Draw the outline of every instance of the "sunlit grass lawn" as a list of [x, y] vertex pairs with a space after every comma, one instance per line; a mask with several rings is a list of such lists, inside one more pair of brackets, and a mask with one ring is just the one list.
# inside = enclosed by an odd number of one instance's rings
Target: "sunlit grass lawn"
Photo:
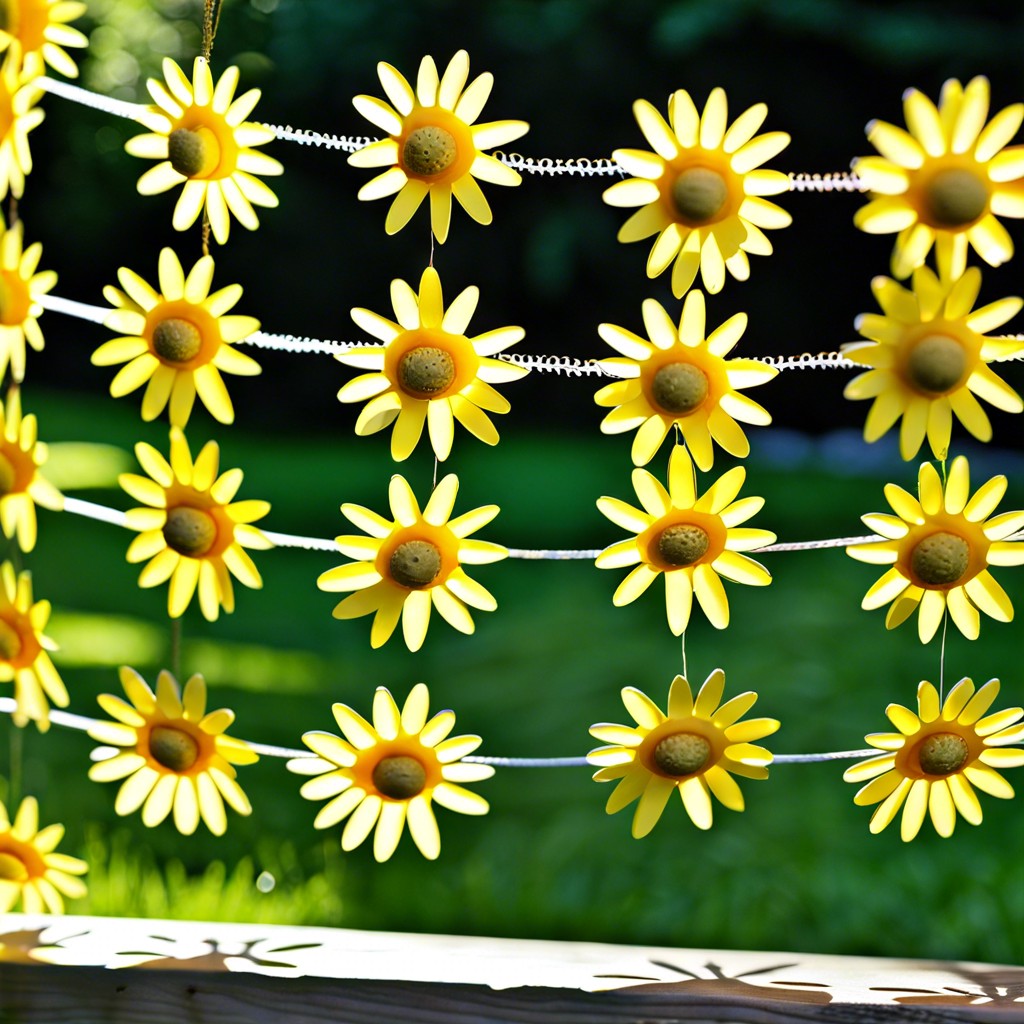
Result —
[[[63, 849], [90, 857], [92, 892], [73, 911], [738, 948], [769, 948], [1012, 961], [1024, 959], [1023, 820], [1018, 803], [984, 798], [985, 822], [943, 841], [926, 825], [914, 844], [901, 844], [897, 828], [873, 838], [838, 764], [774, 767], [769, 782], [743, 782], [748, 808], [741, 816], [716, 806], [715, 828], [699, 833], [674, 800], [651, 836], [637, 843], [628, 834], [631, 810], [610, 818], [602, 810], [610, 788], [591, 783], [587, 769], [506, 770], [477, 787], [493, 804], [490, 816], [473, 820], [441, 810], [442, 858], [427, 863], [405, 838], [391, 863], [375, 865], [369, 845], [342, 856], [337, 833], [312, 829], [316, 807], [298, 796], [300, 780], [271, 757], [239, 774], [255, 808], [249, 820], [230, 814], [227, 837], [180, 837], [169, 822], [152, 831], [112, 813], [116, 787], [87, 781], [89, 738], [55, 725], [47, 735], [26, 731], [21, 769], [24, 790], [39, 796], [44, 819], [69, 826]], [[483, 735], [482, 754], [529, 756], [581, 755], [595, 745], [586, 731], [593, 722], [626, 720], [618, 689], [635, 684], [661, 703], [681, 663], [679, 643], [666, 628], [660, 585], [628, 608], [614, 609], [610, 597], [622, 572], [600, 572], [589, 562], [505, 562], [473, 571], [500, 601], [497, 613], [476, 615], [477, 633], [466, 638], [436, 619], [420, 654], [410, 655], [397, 636], [379, 652], [369, 648], [369, 619], [338, 623], [314, 580], [342, 557], [283, 549], [256, 554], [266, 585], [259, 593], [238, 588], [238, 612], [210, 625], [191, 609], [184, 620], [183, 673], [204, 672], [212, 705], [238, 712], [232, 735], [297, 748], [306, 729], [337, 730], [329, 706], [340, 700], [368, 715], [373, 689], [386, 684], [400, 701], [415, 682], [429, 683], [433, 708], [453, 707], [459, 731]], [[912, 625], [887, 634], [882, 612], [862, 613], [858, 603], [878, 572], [834, 550], [764, 556], [776, 580], [768, 590], [728, 585], [733, 625], [718, 633], [696, 612], [686, 648], [691, 681], [698, 685], [716, 665], [725, 669], [729, 693], [758, 690], [756, 710], [784, 723], [768, 744], [776, 753], [859, 748], [866, 732], [886, 729], [888, 702], [912, 704], [919, 679], [938, 681], [939, 643], [921, 648]], [[141, 592], [124, 557], [128, 532], [75, 516], [43, 513], [39, 545], [29, 558], [38, 597], [54, 601], [52, 630], [74, 713], [96, 714], [95, 694], [117, 691], [116, 665], [130, 663], [152, 681], [169, 656], [164, 588]], [[560, 440], [510, 427], [494, 451], [461, 438], [451, 463], [464, 481], [455, 512], [493, 501], [504, 511], [481, 535], [516, 547], [600, 547], [621, 536], [594, 508], [601, 493], [632, 500], [627, 442], [580, 431]], [[248, 425], [221, 431], [222, 467], [241, 466], [247, 474], [240, 496], [270, 499], [269, 529], [326, 537], [348, 530], [337, 506], [351, 500], [384, 512], [391, 465], [382, 438], [355, 443], [348, 430], [309, 438]], [[852, 448], [842, 439], [809, 444], [779, 439], [756, 448], [744, 493], [765, 495], [767, 508], [753, 522], [789, 540], [864, 534], [859, 514], [886, 509], [881, 487], [888, 477], [913, 489], [915, 466], [892, 463], [849, 474]], [[127, 403], [28, 392], [25, 407], [39, 413], [45, 439], [129, 443], [140, 436], [166, 448], [162, 426], [141, 427]], [[1003, 678], [999, 707], [1021, 703], [1021, 627], [984, 620], [979, 643], [950, 632], [945, 680]], [[433, 467], [424, 457], [400, 468], [425, 500]], [[1024, 572], [996, 572], [1019, 607], [1024, 600]], [[115, 488], [73, 493], [124, 509], [128, 499]], [[974, 472], [973, 488], [1001, 468], [994, 454]], [[1002, 509], [1019, 507], [1024, 496], [1019, 472]], [[0, 764], [8, 764], [10, 727], [0, 730]], [[190, 432], [194, 452], [208, 427], [202, 419]], [[265, 894], [255, 884], [261, 871], [277, 883]]]

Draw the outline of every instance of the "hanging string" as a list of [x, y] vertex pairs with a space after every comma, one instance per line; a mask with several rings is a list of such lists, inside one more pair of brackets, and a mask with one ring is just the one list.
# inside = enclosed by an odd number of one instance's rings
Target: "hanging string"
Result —
[[[380, 342], [343, 341], [257, 331], [236, 343], [268, 350], [305, 354], [333, 355], [350, 351], [355, 348], [385, 348]], [[552, 373], [569, 377], [595, 376], [622, 379], [620, 375], [605, 368], [601, 359], [588, 359], [558, 355], [532, 355], [520, 353], [502, 353], [495, 358], [533, 371]], [[820, 369], [864, 369], [861, 365], [851, 361], [837, 351], [813, 354], [752, 356], [747, 358], [773, 366], [780, 371]], [[47, 294], [38, 297], [38, 302], [44, 309], [100, 324], [110, 315], [110, 309], [63, 298], [57, 295]], [[1013, 355], [996, 357], [993, 361], [1024, 361], [1024, 350]], [[1024, 335], [992, 335], [992, 340], [1024, 340]]]
[[[491, 155], [514, 170], [539, 176], [626, 177], [624, 169], [609, 157], [586, 158], [536, 158], [494, 149]], [[117, 100], [45, 76], [37, 80], [44, 90], [62, 98], [120, 117], [136, 120], [147, 105]], [[379, 140], [375, 137], [362, 135], [339, 135], [259, 122], [272, 131], [279, 140], [351, 154]], [[789, 191], [822, 193], [845, 192], [863, 192], [867, 189], [853, 173], [845, 172], [820, 174], [789, 172]], [[205, 4], [203, 54], [208, 61], [220, 9], [220, 2]]]
[[[462, 762], [483, 764], [505, 768], [533, 768], [592, 767], [585, 757], [574, 756], [564, 757], [530, 758], [477, 755], [461, 757]], [[877, 750], [865, 749], [819, 753], [774, 755], [773, 763], [782, 764], [812, 763], [846, 759], [856, 759], [877, 754]], [[274, 757], [285, 759], [312, 758], [318, 756], [306, 748], [291, 748], [245, 741], [253, 751], [261, 756]], [[85, 732], [103, 721], [51, 708], [48, 718], [52, 724]], [[12, 714], [18, 705], [13, 698], [0, 697], [0, 713]], [[99, 760], [112, 748], [101, 747], [97, 749]]]

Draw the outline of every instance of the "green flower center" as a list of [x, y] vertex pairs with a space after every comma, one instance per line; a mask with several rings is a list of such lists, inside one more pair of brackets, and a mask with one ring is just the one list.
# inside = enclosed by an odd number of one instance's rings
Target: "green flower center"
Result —
[[168, 510], [166, 523], [163, 529], [163, 536], [168, 546], [179, 553], [189, 557], [198, 557], [208, 552], [217, 538], [217, 527], [213, 519], [207, 512], [187, 506], [180, 506]]
[[383, 757], [373, 769], [372, 777], [374, 785], [381, 795], [396, 800], [408, 800], [420, 794], [425, 787], [427, 775], [424, 766], [414, 757], [403, 755]]
[[454, 162], [457, 156], [457, 145], [454, 136], [446, 130], [438, 126], [428, 125], [415, 129], [406, 140], [403, 150], [403, 162], [405, 169], [420, 176], [429, 177], [439, 174], [448, 169]]
[[16, 476], [14, 468], [9, 459], [0, 453], [0, 497], [11, 493], [14, 487]]
[[728, 197], [728, 187], [721, 174], [708, 168], [693, 167], [680, 172], [672, 186], [672, 197], [679, 214], [686, 220], [695, 224], [704, 224], [716, 218], [726, 204]]
[[690, 524], [680, 524], [665, 528], [658, 537], [657, 546], [659, 554], [667, 564], [677, 567], [683, 567], [692, 565], [699, 561], [708, 550], [711, 541], [705, 530], [698, 526]]
[[177, 128], [168, 135], [168, 158], [174, 170], [188, 178], [207, 176], [217, 167], [220, 159], [220, 149], [215, 136], [209, 129], [202, 127], [195, 129]]
[[0, 660], [11, 661], [22, 651], [22, 640], [20, 634], [8, 623], [0, 620]]
[[442, 561], [440, 551], [432, 542], [421, 540], [410, 540], [398, 546], [392, 554], [389, 563], [390, 573], [394, 581], [406, 587], [415, 589], [425, 587], [432, 583], [440, 573]]
[[703, 736], [690, 733], [678, 733], [662, 739], [656, 746], [653, 753], [653, 760], [658, 769], [668, 776], [678, 777], [692, 774], [704, 767], [711, 755], [711, 746]]
[[950, 168], [937, 172], [928, 184], [925, 199], [932, 221], [939, 227], [959, 228], [976, 221], [986, 210], [990, 198], [987, 183], [974, 172], [959, 168]]
[[907, 365], [907, 374], [911, 383], [921, 391], [930, 394], [941, 394], [951, 391], [962, 381], [967, 365], [967, 356], [963, 347], [956, 339], [946, 335], [937, 334], [924, 337], [914, 347], [910, 353]]
[[680, 362], [663, 365], [654, 375], [651, 386], [654, 399], [664, 411], [675, 414], [687, 414], [695, 410], [707, 397], [709, 390], [709, 383], [706, 374], [699, 368], [689, 363]]
[[150, 754], [161, 765], [173, 772], [185, 772], [194, 765], [199, 755], [199, 747], [197, 741], [188, 733], [180, 729], [168, 726], [154, 726], [150, 732], [149, 743]]
[[455, 379], [455, 361], [449, 352], [436, 346], [419, 346], [412, 349], [401, 358], [398, 367], [398, 374], [401, 387], [416, 397], [430, 397], [438, 394], [451, 386]]
[[29, 871], [24, 862], [15, 854], [5, 851], [0, 853], [0, 879], [16, 882], [26, 882], [29, 877]]
[[190, 321], [178, 318], [169, 318], [159, 322], [153, 330], [152, 337], [153, 349], [158, 356], [171, 363], [186, 363], [198, 355], [202, 346], [202, 334]]
[[970, 546], [962, 537], [946, 532], [939, 532], [926, 537], [915, 546], [911, 558], [911, 567], [915, 575], [925, 584], [936, 587], [948, 586], [957, 583], [966, 573], [970, 559]]
[[938, 776], [946, 776], [954, 774], [961, 770], [969, 759], [970, 753], [968, 745], [961, 735], [950, 733], [936, 733], [927, 737], [921, 744], [918, 750], [918, 758], [921, 770], [926, 774]]

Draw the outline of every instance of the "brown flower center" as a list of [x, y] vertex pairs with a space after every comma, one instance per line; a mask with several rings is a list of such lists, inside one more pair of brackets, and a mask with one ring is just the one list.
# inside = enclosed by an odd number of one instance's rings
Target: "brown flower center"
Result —
[[188, 178], [205, 177], [215, 170], [220, 160], [220, 147], [213, 132], [203, 126], [196, 129], [179, 128], [172, 131], [168, 137], [168, 158], [174, 170]]
[[921, 770], [929, 775], [946, 776], [954, 774], [961, 770], [970, 758], [969, 746], [961, 735], [950, 733], [936, 733], [927, 737], [921, 744], [918, 750], [918, 758]]
[[728, 186], [720, 173], [704, 167], [693, 167], [680, 172], [672, 186], [672, 197], [679, 214], [686, 220], [695, 224], [702, 224], [713, 220], [720, 214], [728, 198]]
[[199, 755], [199, 745], [192, 735], [180, 729], [168, 726], [154, 726], [150, 732], [149, 747], [152, 757], [160, 764], [171, 771], [178, 772], [185, 772], [194, 765]]
[[455, 379], [455, 361], [449, 352], [438, 347], [425, 345], [413, 348], [402, 357], [398, 366], [399, 381], [404, 390], [416, 397], [429, 398], [435, 396], [451, 386]]
[[988, 205], [989, 191], [986, 183], [975, 171], [959, 168], [948, 168], [935, 174], [928, 184], [925, 194], [925, 200], [932, 222], [939, 227], [956, 228], [966, 226], [981, 217]]
[[654, 375], [651, 386], [654, 399], [664, 411], [675, 414], [687, 414], [698, 408], [708, 395], [709, 383], [706, 374], [699, 368], [689, 363], [680, 362], [663, 365]]
[[426, 770], [420, 761], [413, 757], [405, 755], [383, 757], [373, 769], [372, 777], [374, 785], [381, 795], [396, 800], [408, 800], [420, 794], [423, 790], [426, 783]]
[[180, 506], [168, 510], [166, 523], [163, 529], [163, 536], [168, 546], [179, 553], [189, 557], [198, 557], [208, 552], [217, 538], [217, 527], [212, 517], [205, 511], [187, 506]]
[[15, 469], [8, 458], [0, 453], [0, 497], [9, 494], [14, 488], [16, 477]]
[[405, 169], [420, 176], [429, 177], [439, 174], [448, 169], [456, 159], [458, 150], [455, 138], [450, 132], [438, 126], [426, 125], [411, 132], [404, 145], [402, 157]]
[[665, 562], [676, 567], [683, 567], [692, 565], [699, 561], [708, 550], [711, 541], [705, 530], [698, 526], [690, 524], [678, 524], [667, 528], [660, 533], [657, 543], [658, 553]]
[[11, 661], [22, 651], [22, 641], [20, 633], [7, 622], [0, 620], [0, 660]]
[[658, 769], [668, 776], [678, 777], [688, 775], [698, 771], [705, 766], [711, 754], [711, 746], [703, 736], [689, 733], [678, 733], [662, 739], [656, 746], [653, 753], [653, 759]]
[[169, 318], [159, 322], [152, 331], [152, 342], [155, 353], [164, 360], [174, 363], [186, 363], [198, 355], [202, 346], [202, 334], [190, 321], [179, 318]]
[[423, 540], [410, 540], [399, 545], [391, 555], [389, 567], [393, 580], [403, 586], [414, 589], [425, 587], [432, 583], [440, 573], [442, 561], [440, 551], [433, 543]]
[[907, 374], [911, 383], [921, 391], [930, 394], [941, 394], [951, 391], [962, 381], [967, 365], [967, 357], [963, 346], [954, 338], [947, 335], [936, 334], [923, 337], [911, 350], [907, 364]]
[[966, 573], [970, 559], [970, 546], [962, 537], [946, 532], [939, 532], [930, 535], [916, 544], [911, 555], [911, 567], [914, 573], [923, 583], [935, 587], [949, 586], [958, 582]]

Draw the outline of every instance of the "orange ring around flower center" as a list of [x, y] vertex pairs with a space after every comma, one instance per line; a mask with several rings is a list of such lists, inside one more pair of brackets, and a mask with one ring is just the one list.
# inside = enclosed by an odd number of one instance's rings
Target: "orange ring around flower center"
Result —
[[216, 528], [216, 537], [208, 548], [196, 557], [202, 560], [213, 560], [219, 558], [228, 547], [235, 543], [234, 532], [235, 522], [227, 515], [226, 506], [217, 503], [208, 491], [199, 491], [176, 481], [166, 489], [167, 502], [166, 507], [169, 513], [173, 509], [179, 507], [201, 511], [212, 519]]
[[[180, 299], [159, 302], [146, 315], [146, 322], [142, 335], [153, 355], [164, 365], [179, 371], [193, 370], [212, 361], [223, 342], [217, 319], [201, 306]], [[195, 355], [188, 359], [165, 359], [157, 349], [155, 334], [158, 327], [166, 321], [175, 321], [189, 325], [197, 331], [200, 337], [200, 346]]]
[[240, 148], [234, 139], [234, 131], [226, 122], [223, 115], [216, 114], [211, 108], [193, 105], [184, 111], [182, 117], [172, 123], [171, 131], [182, 128], [192, 131], [206, 128], [214, 137], [215, 143], [219, 149], [219, 159], [215, 167], [205, 173], [196, 176], [195, 180], [215, 180], [229, 177], [236, 172]]
[[8, 326], [16, 326], [22, 324], [29, 316], [32, 303], [28, 283], [18, 274], [17, 270], [0, 269], [0, 324]]
[[[419, 590], [428, 590], [444, 584], [450, 574], [459, 567], [458, 550], [458, 540], [447, 526], [434, 526], [422, 520], [409, 527], [400, 527], [384, 540], [375, 558], [375, 568], [382, 578], [404, 591]], [[422, 542], [435, 549], [440, 557], [440, 569], [430, 582], [421, 586], [410, 587], [393, 578], [391, 571], [391, 560], [397, 550], [409, 542]]]
[[928, 158], [919, 170], [911, 172], [907, 198], [923, 222], [935, 230], [959, 233], [969, 229], [987, 214], [991, 190], [986, 167], [968, 154], [946, 154], [936, 158]]
[[[708, 720], [692, 716], [685, 719], [669, 719], [652, 729], [644, 738], [636, 752], [636, 759], [652, 774], [677, 782], [703, 774], [722, 760], [729, 744], [721, 730]], [[655, 752], [662, 741], [681, 734], [685, 734], [706, 741], [710, 751], [703, 764], [695, 771], [687, 775], [673, 775], [662, 770], [655, 757]]]
[[432, 789], [444, 781], [440, 763], [434, 749], [423, 745], [417, 736], [401, 734], [393, 740], [381, 740], [369, 748], [357, 751], [357, 762], [347, 770], [355, 785], [363, 789], [369, 794], [379, 795], [385, 802], [408, 802], [408, 798], [392, 797], [380, 791], [374, 783], [374, 773], [380, 763], [389, 758], [410, 758], [418, 762], [424, 770], [425, 778], [419, 795], [429, 798]]
[[[932, 781], [943, 779], [955, 774], [962, 774], [963, 770], [975, 763], [981, 754], [986, 749], [982, 738], [977, 735], [973, 727], [966, 727], [955, 721], [946, 721], [940, 717], [936, 721], [923, 723], [919, 731], [906, 739], [904, 745], [895, 755], [895, 769], [905, 777], [912, 780], [925, 779]], [[921, 766], [919, 753], [922, 746], [930, 737], [948, 733], [963, 740], [967, 747], [968, 752], [966, 760], [957, 771], [937, 775], [927, 773]]]
[[[672, 160], [666, 161], [665, 171], [656, 182], [661, 194], [661, 202], [671, 220], [692, 229], [708, 229], [736, 214], [743, 199], [742, 177], [731, 169], [728, 158], [719, 150], [707, 150], [695, 148], [686, 150]], [[718, 195], [718, 189], [713, 184], [715, 177], [721, 182], [721, 189], [724, 194], [717, 201], [717, 209], [709, 216], [690, 216], [681, 208], [677, 195], [680, 181], [703, 186], [698, 190], [710, 195], [709, 186]]]
[[[215, 737], [204, 732], [197, 724], [181, 718], [169, 718], [158, 710], [147, 722], [146, 725], [137, 729], [136, 752], [146, 758], [148, 766], [162, 775], [170, 773], [181, 776], [195, 776], [207, 771], [213, 758], [217, 757]], [[179, 733], [191, 740], [196, 746], [196, 755], [187, 767], [180, 769], [172, 769], [152, 753], [153, 731], [168, 730]], [[222, 762], [222, 769], [227, 763]]]
[[[966, 326], [963, 320], [948, 320], [937, 318], [925, 323], [915, 324], [905, 329], [897, 349], [894, 369], [905, 386], [916, 393], [932, 399], [950, 394], [964, 386], [981, 362], [980, 356], [983, 338]], [[960, 348], [962, 367], [957, 379], [947, 387], [941, 388], [941, 384], [948, 384], [953, 375], [957, 361], [953, 346]]]
[[[12, 858], [20, 863], [27, 877], [20, 880], [27, 881], [42, 878], [46, 873], [47, 868], [43, 857], [31, 843], [19, 840], [9, 832], [0, 835], [0, 856], [6, 856]], [[6, 874], [0, 870], [0, 879]], [[11, 881], [19, 881], [16, 877]]]
[[[650, 358], [640, 364], [640, 383], [643, 394], [653, 412], [669, 423], [695, 416], [707, 416], [708, 412], [718, 404], [722, 396], [731, 390], [723, 359], [709, 353], [704, 347], [691, 347], [680, 344], [668, 350], [655, 350]], [[695, 403], [689, 411], [674, 412], [664, 407], [659, 400], [658, 373], [672, 366], [691, 367], [702, 374], [708, 388], [700, 401]]]
[[[947, 591], [961, 587], [987, 568], [987, 554], [990, 542], [983, 532], [982, 525], [969, 522], [963, 515], [952, 515], [940, 510], [936, 515], [928, 516], [924, 524], [913, 526], [899, 544], [896, 567], [912, 584], [925, 590]], [[914, 567], [914, 556], [921, 543], [942, 535], [948, 535], [965, 543], [968, 549], [967, 565], [961, 575], [951, 583], [931, 583], [919, 576]]]
[[[719, 516], [690, 509], [684, 510], [672, 509], [664, 516], [658, 519], [637, 536], [637, 544], [643, 561], [663, 572], [691, 569], [700, 564], [709, 564], [719, 557], [725, 549], [727, 538], [727, 529]], [[664, 532], [680, 526], [689, 526], [703, 532], [707, 538], [707, 546], [699, 557], [686, 565], [672, 564], [663, 555], [659, 545]]]
[[[480, 365], [480, 359], [472, 345], [465, 336], [448, 333], [438, 328], [422, 327], [400, 333], [385, 348], [383, 371], [397, 392], [414, 399], [429, 401], [447, 398], [460, 392], [475, 379]], [[404, 382], [406, 376], [403, 372], [403, 359], [416, 350], [433, 350], [450, 358], [452, 375], [450, 383], [431, 393], [410, 390]]]
[[19, 646], [14, 651], [11, 643], [12, 653], [10, 657], [0, 656], [15, 671], [33, 666], [42, 649], [30, 620], [31, 609], [23, 613], [11, 608], [6, 614], [0, 615], [0, 623], [8, 629], [17, 639]]
[[[394, 137], [398, 148], [398, 165], [410, 179], [418, 180], [430, 185], [448, 185], [468, 174], [478, 152], [475, 146], [471, 129], [451, 112], [438, 106], [428, 107], [417, 106], [404, 118], [402, 132]], [[418, 173], [407, 164], [405, 157], [406, 147], [410, 141], [410, 137], [424, 129], [435, 129], [437, 137], [434, 142], [447, 144], [444, 136], [451, 138], [456, 154], [449, 162], [434, 173]]]

